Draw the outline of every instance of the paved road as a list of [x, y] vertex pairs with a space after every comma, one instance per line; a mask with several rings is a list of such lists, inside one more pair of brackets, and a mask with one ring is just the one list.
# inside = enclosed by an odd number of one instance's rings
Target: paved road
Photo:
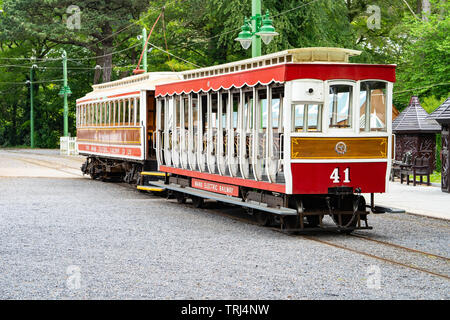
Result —
[[[379, 215], [369, 217], [374, 230], [357, 232], [387, 245], [354, 237], [332, 234], [314, 235], [310, 237], [291, 236], [231, 218], [222, 213], [241, 219], [236, 210], [210, 203], [207, 209], [195, 209], [188, 204], [184, 205], [138, 192], [120, 185], [89, 180], [81, 177], [77, 171], [81, 159], [58, 157], [55, 151], [27, 152], [0, 151], [0, 299], [191, 299], [449, 299], [449, 222], [404, 214]], [[430, 254], [408, 252], [392, 246], [392, 244], [423, 251]]]

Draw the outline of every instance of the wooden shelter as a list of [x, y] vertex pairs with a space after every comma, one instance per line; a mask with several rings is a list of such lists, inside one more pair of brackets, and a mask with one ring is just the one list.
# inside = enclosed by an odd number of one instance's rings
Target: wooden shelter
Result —
[[399, 114], [397, 118], [393, 121], [392, 126], [393, 132], [396, 136], [395, 152], [396, 152], [395, 160], [401, 161], [407, 152], [411, 152], [413, 161], [417, 158], [427, 158], [433, 171], [435, 167], [436, 133], [440, 132], [440, 126], [434, 121], [426, 120], [429, 115], [421, 105], [417, 96], [412, 96], [408, 107]]
[[446, 98], [448, 99], [439, 107], [435, 111], [429, 115], [427, 119], [436, 121], [440, 124], [442, 128], [441, 132], [442, 146], [441, 155], [440, 153], [441, 161], [441, 188], [443, 192], [450, 192], [450, 146], [449, 142], [450, 120], [450, 98]]

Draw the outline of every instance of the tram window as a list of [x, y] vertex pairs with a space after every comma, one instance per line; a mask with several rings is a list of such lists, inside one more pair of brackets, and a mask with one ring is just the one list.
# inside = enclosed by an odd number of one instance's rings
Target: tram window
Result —
[[189, 99], [190, 98], [186, 97], [184, 99], [183, 97], [184, 105], [184, 127], [187, 131], [188, 130], [189, 124]]
[[211, 104], [212, 102], [211, 109], [211, 128], [217, 128], [218, 124], [218, 103], [217, 94], [212, 94], [211, 97]]
[[101, 124], [102, 126], [106, 125], [106, 119], [105, 121], [106, 115], [106, 104], [104, 101], [101, 105]]
[[109, 102], [111, 101], [107, 102], [107, 119], [106, 117], [107, 125], [110, 126], [111, 126], [111, 102]]
[[260, 122], [261, 120], [260, 127], [261, 129], [269, 127], [268, 126], [268, 103], [266, 95], [266, 90], [262, 90], [258, 92], [258, 98], [260, 106], [259, 105], [261, 114], [260, 117], [261, 117]]
[[[160, 100], [159, 98], [160, 104], [160, 111], [161, 115], [160, 120], [160, 125], [161, 131], [164, 131], [165, 127], [165, 115], [166, 103], [165, 99], [161, 98]], [[137, 102], [137, 100], [134, 101]]]
[[129, 100], [125, 100], [124, 103], [124, 125], [129, 125], [129, 115], [130, 117], [129, 111], [130, 107], [129, 109]]
[[116, 125], [119, 126], [120, 126], [121, 118], [121, 100], [117, 100], [116, 105]]
[[193, 110], [192, 111], [193, 123], [193, 127], [196, 128], [198, 127], [198, 100], [197, 95], [193, 95], [192, 98], [192, 106]]
[[280, 118], [280, 99], [278, 98], [274, 98], [273, 96], [272, 101], [272, 127], [274, 128], [278, 128], [278, 126]]
[[130, 108], [129, 113], [130, 111], [130, 115], [129, 119], [130, 117], [129, 125], [132, 126], [133, 124], [133, 127], [135, 122], [134, 115], [134, 105], [135, 101], [134, 99], [130, 99]]
[[351, 85], [331, 85], [329, 93], [329, 128], [351, 128], [352, 124], [351, 117], [352, 119], [352, 108], [353, 90]]
[[323, 105], [311, 104], [295, 104], [292, 109], [293, 119], [293, 123], [292, 127], [294, 132], [321, 132], [321, 125], [322, 113]]
[[226, 128], [227, 126], [227, 116], [228, 98], [228, 93], [224, 93], [226, 94], [221, 94], [222, 104], [222, 113], [221, 118], [222, 124], [222, 128]]
[[238, 125], [238, 110], [240, 102], [240, 95], [238, 94], [233, 94], [232, 97], [233, 101], [232, 108], [232, 112], [233, 116], [232, 121], [232, 127], [236, 129]]
[[180, 118], [180, 97], [175, 97], [175, 107], [176, 111], [175, 116], [176, 114], [176, 123], [175, 123], [177, 128], [180, 128], [181, 119]]
[[360, 114], [360, 132], [381, 131], [386, 131], [386, 117], [387, 113], [386, 88], [386, 83], [378, 81], [366, 81], [360, 83], [360, 94], [359, 98]]
[[207, 95], [202, 95], [203, 96], [200, 96], [202, 109], [201, 112], [202, 122], [203, 128], [202, 126], [202, 130], [204, 133], [207, 127], [208, 129], [208, 119], [207, 108], [208, 100]]
[[92, 104], [91, 107], [91, 124], [92, 126], [95, 125], [95, 112], [96, 104]]
[[244, 129], [252, 129], [253, 127], [253, 92], [246, 92], [244, 95]]
[[116, 126], [117, 112], [117, 108], [116, 104], [117, 105], [116, 101], [113, 101], [112, 104], [112, 125], [115, 126]]
[[136, 115], [136, 123], [139, 127], [140, 125], [140, 100], [138, 97], [135, 101]]

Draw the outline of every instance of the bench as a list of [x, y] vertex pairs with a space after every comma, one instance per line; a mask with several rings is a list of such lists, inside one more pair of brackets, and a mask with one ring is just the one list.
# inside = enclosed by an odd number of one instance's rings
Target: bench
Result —
[[430, 172], [431, 174], [430, 159], [428, 158], [423, 157], [421, 158], [416, 158], [412, 167], [413, 175], [413, 185], [415, 186], [417, 182], [416, 181], [416, 176], [420, 176], [420, 184], [423, 184], [423, 177], [427, 175], [427, 184], [429, 187], [430, 183]]

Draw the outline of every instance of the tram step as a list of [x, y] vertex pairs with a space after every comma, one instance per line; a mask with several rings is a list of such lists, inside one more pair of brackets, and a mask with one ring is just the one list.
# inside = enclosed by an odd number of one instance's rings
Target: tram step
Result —
[[179, 185], [171, 184], [166, 184], [162, 181], [148, 181], [148, 185], [149, 184], [153, 186], [187, 194], [203, 198], [231, 204], [238, 206], [264, 211], [279, 215], [290, 215], [294, 216], [297, 215], [297, 211], [294, 209], [282, 207], [276, 208], [264, 206], [258, 203], [252, 202], [243, 202], [241, 198], [234, 197], [230, 196], [226, 196], [211, 192], [197, 189], [189, 187], [184, 187], [184, 188]]
[[163, 188], [154, 187], [142, 186], [137, 186], [138, 191], [139, 190], [145, 191], [162, 192], [166, 190]]
[[166, 173], [162, 172], [152, 171], [144, 171], [140, 173], [142, 174], [140, 175], [149, 176], [158, 176], [165, 177]]

